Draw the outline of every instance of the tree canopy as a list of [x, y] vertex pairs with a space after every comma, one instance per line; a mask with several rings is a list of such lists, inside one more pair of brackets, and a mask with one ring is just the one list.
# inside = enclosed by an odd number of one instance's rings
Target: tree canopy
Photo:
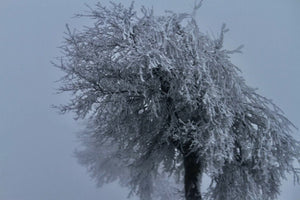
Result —
[[[85, 131], [79, 135], [85, 148], [77, 152], [80, 162], [86, 165], [92, 177], [96, 179], [99, 185], [117, 180], [144, 200], [156, 198], [167, 199], [178, 199], [183, 196], [180, 191], [184, 181], [186, 199], [193, 199], [190, 195], [194, 193], [196, 199], [231, 200], [235, 199], [256, 200], [262, 199], [267, 200], [275, 199], [279, 193], [280, 181], [286, 177], [286, 173], [292, 173], [297, 181], [299, 173], [293, 164], [300, 161], [300, 144], [290, 135], [294, 125], [284, 116], [282, 111], [270, 100], [260, 95], [245, 83], [240, 71], [230, 60], [230, 54], [241, 51], [239, 47], [234, 51], [223, 49], [223, 38], [227, 29], [224, 25], [218, 38], [214, 39], [200, 31], [193, 14], [168, 12], [161, 16], [154, 15], [153, 11], [142, 7], [140, 15], [135, 10], [133, 4], [128, 8], [114, 3], [108, 8], [99, 3], [87, 13], [79, 16], [94, 19], [93, 25], [79, 30], [71, 30], [68, 26], [62, 49], [61, 62], [54, 64], [66, 74], [61, 80], [60, 92], [71, 92], [72, 97], [69, 103], [59, 107], [62, 112], [74, 111], [77, 119], [88, 119], [88, 124]], [[208, 174], [212, 181], [206, 193], [201, 196], [199, 188], [202, 173]], [[167, 177], [175, 177], [174, 180]], [[195, 10], [200, 6], [196, 5]]]

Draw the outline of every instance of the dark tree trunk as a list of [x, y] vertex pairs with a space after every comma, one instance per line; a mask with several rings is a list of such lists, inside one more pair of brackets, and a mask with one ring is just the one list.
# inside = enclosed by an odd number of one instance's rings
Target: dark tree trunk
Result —
[[[200, 162], [197, 162], [198, 159], [196, 153], [189, 152], [190, 146], [190, 142], [184, 145], [183, 149], [181, 149], [180, 142], [175, 140], [170, 137], [170, 140], [174, 145], [184, 156], [184, 167], [185, 173], [184, 177], [185, 195], [186, 200], [202, 200], [200, 189], [200, 183], [202, 178], [203, 168]], [[167, 95], [170, 88], [170, 84], [169, 79], [171, 79], [166, 72], [162, 71], [161, 66], [157, 66], [159, 67], [153, 69], [153, 75], [159, 77], [160, 82], [160, 86], [162, 94], [167, 96], [166, 101], [166, 105], [168, 113], [169, 113], [166, 120], [168, 128], [170, 126], [171, 118], [171, 114], [174, 110], [173, 99]], [[178, 113], [174, 113], [176, 117]]]
[[195, 153], [189, 153], [188, 155], [184, 156], [184, 167], [185, 173], [184, 180], [185, 192], [185, 196], [186, 200], [202, 200], [200, 189], [200, 185], [202, 177], [202, 169], [203, 169], [200, 162], [197, 162], [197, 155], [196, 157]]

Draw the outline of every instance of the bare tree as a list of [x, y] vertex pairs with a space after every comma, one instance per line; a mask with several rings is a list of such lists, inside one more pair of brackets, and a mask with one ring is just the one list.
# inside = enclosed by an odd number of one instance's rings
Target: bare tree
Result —
[[[81, 30], [72, 31], [67, 27], [66, 37], [62, 46], [63, 55], [60, 63], [54, 64], [66, 74], [61, 81], [60, 92], [71, 92], [72, 98], [67, 105], [60, 106], [61, 112], [74, 111], [78, 119], [89, 119], [86, 131], [80, 135], [85, 148], [77, 153], [80, 162], [86, 166], [99, 185], [117, 180], [123, 185], [128, 187], [143, 200], [157, 198], [174, 200], [184, 196], [180, 193], [180, 183], [184, 183], [185, 200], [211, 199], [218, 200], [268, 200], [277, 198], [281, 181], [288, 173], [294, 174], [297, 181], [299, 172], [293, 165], [294, 160], [299, 162], [300, 144], [290, 135], [293, 125], [272, 101], [256, 93], [254, 89], [246, 85], [238, 68], [230, 62], [230, 54], [240, 51], [240, 47], [232, 52], [223, 48], [223, 37], [227, 29], [223, 25], [219, 38], [213, 39], [200, 32], [193, 14], [167, 12], [162, 16], [154, 16], [153, 11], [142, 8], [140, 16], [133, 8], [133, 3], [128, 9], [120, 4], [112, 4], [110, 9], [98, 4], [87, 13], [81, 16], [93, 19], [94, 24]], [[204, 196], [199, 190], [203, 172], [213, 180]], [[195, 10], [200, 6], [196, 5]]]

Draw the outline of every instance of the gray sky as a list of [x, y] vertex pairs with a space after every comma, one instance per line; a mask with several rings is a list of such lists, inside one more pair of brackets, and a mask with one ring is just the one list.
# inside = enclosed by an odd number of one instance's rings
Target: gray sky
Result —
[[[50, 108], [51, 104], [59, 104], [67, 101], [67, 95], [55, 95], [56, 81], [62, 74], [49, 63], [56, 57], [61, 55], [57, 47], [61, 44], [66, 22], [75, 28], [89, 22], [72, 18], [73, 14], [86, 10], [84, 3], [94, 5], [96, 0], [81, 1], [77, 0], [0, 0], [0, 151], [0, 200], [81, 200], [85, 199], [94, 200], [121, 200], [126, 199], [127, 194], [125, 189], [120, 188], [117, 184], [111, 184], [100, 189], [96, 188], [95, 183], [91, 180], [83, 167], [78, 165], [73, 155], [74, 150], [79, 144], [74, 133], [83, 128], [73, 120], [71, 115], [58, 115], [55, 110]], [[288, 117], [296, 126], [300, 128], [300, 96], [299, 92], [300, 78], [300, 0], [253, 0], [249, 1], [233, 0], [206, 0], [200, 10], [197, 18], [202, 32], [218, 35], [223, 21], [231, 31], [225, 37], [225, 48], [232, 49], [244, 43], [243, 54], [233, 55], [232, 62], [241, 68], [248, 84], [259, 89], [259, 93], [270, 98], [283, 109]], [[194, 3], [194, 0], [162, 0], [142, 1], [136, 0], [136, 7], [142, 5], [153, 6], [155, 13], [160, 14], [166, 9], [178, 12], [190, 11]], [[300, 195], [300, 186], [293, 186], [293, 180], [290, 178], [283, 182], [281, 200], [298, 200]], [[300, 139], [298, 130], [294, 135]], [[129, 0], [123, 0], [124, 4], [129, 4]], [[109, 1], [100, 1], [106, 5]]]

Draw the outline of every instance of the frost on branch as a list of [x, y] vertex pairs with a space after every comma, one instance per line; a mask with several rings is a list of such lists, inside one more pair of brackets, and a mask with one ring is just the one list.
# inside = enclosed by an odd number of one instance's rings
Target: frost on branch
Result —
[[[215, 40], [201, 33], [192, 14], [179, 14], [168, 12], [162, 16], [155, 16], [152, 10], [142, 9], [142, 14], [138, 15], [131, 5], [128, 9], [119, 4], [112, 4], [109, 9], [98, 3], [96, 7], [83, 16], [94, 20], [93, 26], [87, 27], [80, 31], [72, 31], [67, 27], [66, 37], [62, 46], [63, 56], [56, 66], [66, 73], [61, 82], [60, 92], [71, 92], [72, 98], [69, 103], [60, 107], [61, 112], [73, 111], [78, 119], [87, 119], [89, 122], [85, 132], [79, 135], [85, 148], [77, 152], [80, 163], [86, 165], [91, 175], [100, 185], [117, 180], [144, 200], [154, 199], [181, 199], [184, 175], [188, 169], [187, 165], [199, 167], [195, 176], [200, 178], [203, 172], [212, 178], [212, 182], [206, 194], [202, 196], [208, 199], [221, 200], [243, 199], [247, 200], [274, 199], [279, 193], [279, 186], [286, 173], [292, 173], [298, 181], [299, 172], [293, 166], [294, 161], [299, 159], [300, 152], [299, 143], [290, 136], [293, 125], [270, 100], [257, 94], [254, 89], [246, 85], [237, 67], [230, 62], [230, 54], [240, 51], [240, 47], [233, 51], [223, 49], [224, 33], [228, 30], [222, 26], [220, 37]], [[185, 180], [186, 197], [188, 200], [191, 191]], [[200, 191], [196, 191], [196, 195], [201, 199]], [[199, 187], [201, 180], [199, 179], [196, 185]]]

